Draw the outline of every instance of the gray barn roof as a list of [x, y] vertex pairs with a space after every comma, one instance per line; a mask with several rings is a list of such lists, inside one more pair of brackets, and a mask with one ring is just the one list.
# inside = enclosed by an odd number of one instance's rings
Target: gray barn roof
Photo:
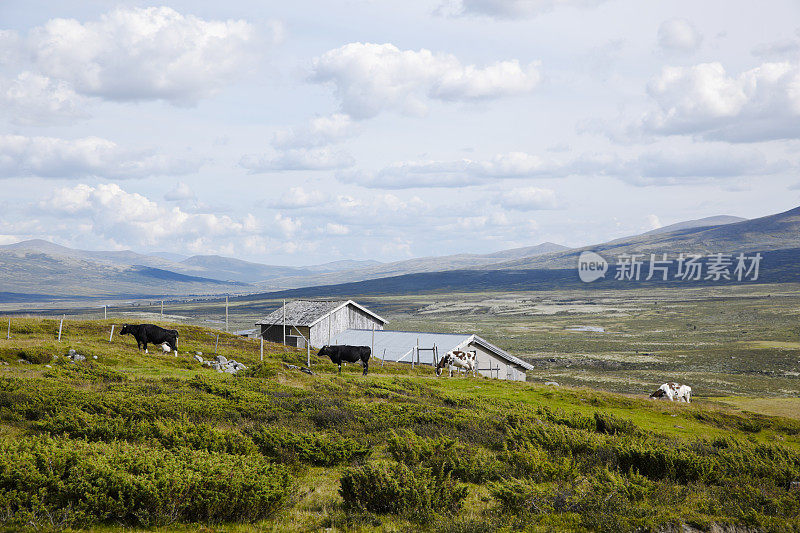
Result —
[[[285, 305], [286, 311], [286, 324], [294, 326], [312, 326], [330, 314], [344, 306], [351, 304], [381, 322], [385, 324], [387, 321], [362, 306], [351, 300], [294, 300], [289, 302]], [[281, 307], [256, 323], [256, 325], [271, 325], [275, 324], [280, 325], [283, 320], [283, 307]]]
[[[374, 330], [374, 350], [373, 355], [381, 360], [385, 356], [385, 361], [398, 361], [411, 362], [412, 349], [417, 346], [419, 340], [419, 348], [428, 349], [436, 345], [440, 357], [449, 351], [464, 348], [473, 342], [506, 361], [520, 366], [526, 370], [532, 370], [533, 366], [511, 355], [476, 335], [468, 334], [449, 334], [399, 331]], [[348, 329], [332, 337], [331, 344], [371, 346], [373, 330]], [[419, 357], [422, 364], [434, 364], [433, 353], [429, 351], [421, 351]]]

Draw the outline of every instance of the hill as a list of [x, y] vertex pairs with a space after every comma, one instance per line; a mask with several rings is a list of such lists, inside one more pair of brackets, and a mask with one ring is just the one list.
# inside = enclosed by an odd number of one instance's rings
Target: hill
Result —
[[725, 215], [719, 215], [695, 220], [685, 221], [665, 226], [645, 232], [643, 235], [651, 235], [667, 233], [680, 230], [722, 225], [746, 221], [747, 219], [740, 217]]
[[578, 256], [584, 251], [593, 251], [599, 253], [612, 262], [616, 256], [624, 254], [659, 254], [666, 253], [675, 256], [681, 253], [750, 253], [800, 249], [800, 207], [785, 212], [754, 219], [719, 225], [675, 230], [666, 233], [646, 234], [615, 240], [605, 243], [535, 257], [497, 263], [491, 268], [506, 269], [556, 268], [576, 268]]
[[[241, 283], [232, 283], [178, 273], [168, 270], [142, 265], [132, 266], [90, 259], [72, 255], [53, 254], [21, 248], [0, 250], [0, 271], [2, 275], [2, 285], [5, 295], [0, 294], [0, 301], [9, 301], [30, 299], [39, 300], [43, 298], [61, 299], [69, 297], [90, 298], [138, 298], [163, 295], [222, 294], [229, 292], [242, 292], [247, 286]], [[16, 293], [15, 297], [8, 293]]]
[[[108, 339], [111, 321], [66, 321], [60, 343], [55, 340], [58, 320], [13, 319], [11, 340], [0, 345], [0, 408], [0, 499], [3, 503], [0, 526], [10, 530], [59, 528], [118, 530], [145, 528], [195, 529], [208, 526], [293, 531], [374, 529], [428, 531], [487, 531], [517, 529], [616, 531], [670, 531], [684, 524], [779, 531], [800, 527], [800, 504], [789, 483], [800, 478], [800, 421], [736, 412], [702, 400], [686, 405], [585, 390], [476, 378], [433, 378], [431, 368], [389, 363], [363, 378], [356, 364], [347, 366], [339, 377], [331, 363], [315, 358], [310, 376], [283, 364], [306, 365], [305, 354], [267, 343], [263, 363], [254, 341], [194, 326], [162, 324], [179, 330], [181, 354], [139, 355], [131, 338]], [[211, 353], [219, 333], [218, 353], [248, 366], [236, 375], [215, 372], [192, 357], [195, 352]], [[64, 356], [71, 347], [87, 359], [74, 363]]]

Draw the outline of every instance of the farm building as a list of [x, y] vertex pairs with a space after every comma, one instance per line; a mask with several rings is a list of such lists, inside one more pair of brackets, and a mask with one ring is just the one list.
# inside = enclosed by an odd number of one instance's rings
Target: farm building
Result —
[[511, 355], [476, 335], [466, 334], [447, 334], [380, 330], [362, 329], [353, 328], [345, 330], [331, 337], [331, 344], [363, 345], [373, 347], [373, 356], [383, 361], [404, 362], [411, 364], [435, 365], [443, 355], [452, 350], [476, 351], [478, 371], [481, 375], [499, 379], [525, 381], [527, 370], [534, 369], [531, 365]]
[[266, 340], [280, 343], [284, 342], [283, 324], [285, 323], [286, 344], [304, 349], [308, 340], [311, 346], [318, 348], [331, 343], [334, 336], [348, 329], [383, 330], [387, 321], [352, 300], [295, 300], [288, 303], [255, 324], [260, 327], [261, 336]]

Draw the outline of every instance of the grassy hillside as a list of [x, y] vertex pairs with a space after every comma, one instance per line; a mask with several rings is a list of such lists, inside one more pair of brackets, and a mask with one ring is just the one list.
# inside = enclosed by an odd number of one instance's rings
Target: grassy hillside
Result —
[[[111, 530], [132, 527], [196, 530], [199, 525], [225, 524], [225, 530], [255, 524], [266, 530], [489, 531], [502, 528], [537, 530], [666, 530], [682, 523], [705, 529], [714, 524], [734, 524], [776, 531], [800, 528], [800, 492], [788, 489], [800, 476], [800, 421], [735, 412], [704, 402], [679, 405], [582, 389], [552, 388], [478, 378], [434, 378], [430, 369], [372, 363], [374, 372], [364, 379], [356, 365], [348, 365], [339, 377], [330, 363], [315, 359], [313, 377], [285, 367], [282, 363], [305, 364], [305, 354], [269, 344], [262, 364], [257, 342], [220, 333], [218, 353], [250, 366], [244, 375], [221, 374], [201, 366], [190, 355], [213, 352], [217, 331], [179, 324], [181, 354], [138, 354], [132, 338], [108, 340], [111, 321], [68, 321], [57, 342], [58, 321], [14, 318], [11, 340], [0, 340], [0, 397], [0, 524], [8, 530], [104, 527]], [[88, 360], [71, 364], [63, 356], [71, 347]]]

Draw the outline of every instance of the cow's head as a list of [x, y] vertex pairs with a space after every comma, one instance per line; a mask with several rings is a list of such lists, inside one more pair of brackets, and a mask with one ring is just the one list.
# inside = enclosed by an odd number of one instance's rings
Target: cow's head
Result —
[[450, 362], [452, 357], [450, 353], [445, 354], [439, 361], [436, 366], [436, 374], [437, 376], [441, 375], [442, 371]]
[[658, 390], [657, 390], [650, 395], [650, 398], [663, 398], [666, 393], [662, 385]]
[[130, 325], [126, 324], [124, 324], [119, 334], [121, 335], [132, 334], [131, 328]]
[[317, 354], [317, 356], [330, 356], [331, 352], [329, 348], [330, 347], [326, 345], [321, 348]]

